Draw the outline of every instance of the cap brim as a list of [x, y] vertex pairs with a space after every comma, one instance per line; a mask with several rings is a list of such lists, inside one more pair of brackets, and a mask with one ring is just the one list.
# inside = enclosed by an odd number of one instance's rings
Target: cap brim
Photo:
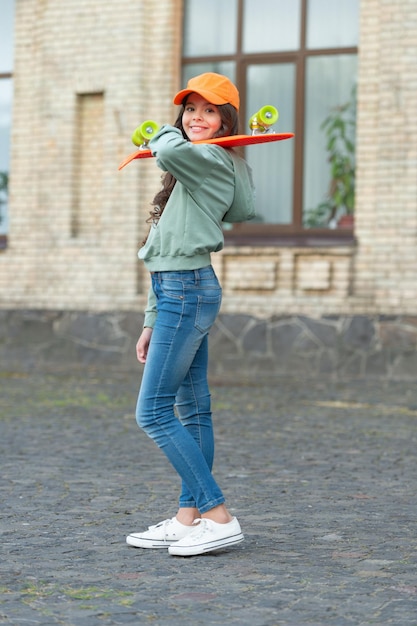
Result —
[[216, 105], [227, 104], [226, 100], [217, 96], [210, 91], [190, 89], [184, 89], [177, 93], [173, 100], [174, 104], [178, 105], [182, 104], [185, 97], [192, 93], [196, 93], [207, 100], [207, 102], [211, 103]]

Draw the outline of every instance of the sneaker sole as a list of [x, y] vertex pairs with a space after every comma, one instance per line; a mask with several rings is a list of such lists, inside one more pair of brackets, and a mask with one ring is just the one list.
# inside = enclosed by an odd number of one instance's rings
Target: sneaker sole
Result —
[[208, 543], [204, 543], [199, 545], [185, 546], [177, 546], [173, 545], [169, 546], [168, 551], [170, 555], [179, 556], [189, 556], [198, 555], [217, 550], [237, 544], [244, 540], [244, 535], [241, 533], [236, 535]]
[[126, 543], [131, 546], [139, 548], [152, 549], [166, 549], [172, 545], [176, 543], [176, 541], [162, 541], [146, 539], [141, 539], [136, 537], [128, 536], [126, 539]]

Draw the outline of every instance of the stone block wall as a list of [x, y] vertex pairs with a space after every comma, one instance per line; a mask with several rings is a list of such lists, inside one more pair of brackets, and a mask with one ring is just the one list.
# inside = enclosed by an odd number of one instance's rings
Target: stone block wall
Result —
[[[209, 370], [212, 381], [217, 383], [252, 384], [272, 384], [280, 377], [290, 377], [302, 384], [305, 379], [335, 380], [368, 379], [401, 379], [417, 380], [417, 316], [328, 316], [316, 320], [303, 316], [284, 316], [262, 319], [245, 314], [227, 314], [222, 312], [211, 332]], [[136, 362], [135, 347], [144, 318], [135, 312], [119, 312], [93, 313], [72, 311], [0, 310], [0, 375], [37, 372], [95, 372], [111, 377], [119, 375], [140, 378], [143, 367]]]

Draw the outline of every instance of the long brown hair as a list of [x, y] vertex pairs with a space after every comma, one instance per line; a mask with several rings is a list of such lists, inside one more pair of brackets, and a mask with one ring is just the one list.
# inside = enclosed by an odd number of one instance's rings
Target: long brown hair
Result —
[[[175, 177], [171, 173], [167, 172], [162, 176], [162, 188], [155, 196], [151, 204], [153, 208], [150, 212], [150, 216], [147, 220], [147, 223], [155, 224], [161, 216], [176, 183]], [[234, 135], [238, 134], [238, 113], [234, 106], [230, 104], [217, 105], [221, 120], [221, 126], [214, 137], [220, 137]], [[178, 117], [173, 126], [181, 130], [184, 139], [189, 140], [184, 130], [182, 123], [182, 119], [185, 108], [187, 97], [183, 101]]]

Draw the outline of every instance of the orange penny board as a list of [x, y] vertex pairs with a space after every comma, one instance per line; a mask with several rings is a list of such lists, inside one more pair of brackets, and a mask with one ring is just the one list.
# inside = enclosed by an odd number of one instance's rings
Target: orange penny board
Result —
[[[270, 134], [248, 135], [236, 135], [194, 142], [197, 144], [203, 143], [219, 145], [219, 146], [227, 148], [266, 143], [284, 140], [294, 137], [294, 133], [272, 133]], [[120, 170], [130, 163], [133, 160], [153, 157], [152, 153], [150, 149], [139, 149], [125, 158], [120, 164], [118, 168]]]

